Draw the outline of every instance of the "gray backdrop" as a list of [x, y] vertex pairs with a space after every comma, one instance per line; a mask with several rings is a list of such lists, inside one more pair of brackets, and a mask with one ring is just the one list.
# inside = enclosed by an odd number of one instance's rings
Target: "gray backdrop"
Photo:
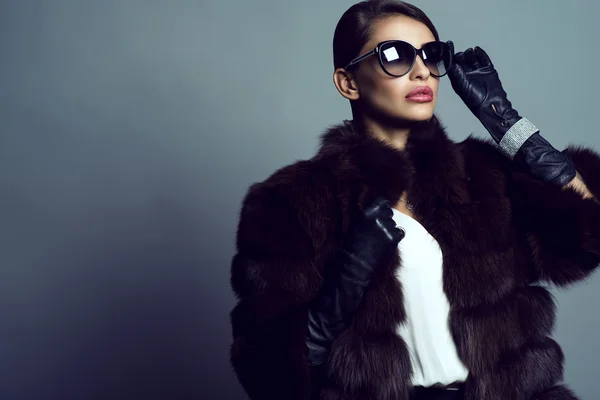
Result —
[[[141, 0], [4, 0], [0, 2], [0, 247], [0, 399], [106, 399], [245, 398], [227, 362], [230, 337], [228, 313], [235, 303], [227, 281], [241, 199], [251, 183], [264, 179], [278, 167], [314, 154], [320, 133], [328, 126], [350, 116], [348, 103], [337, 94], [332, 82], [331, 39], [336, 22], [352, 0], [305, 1]], [[415, 0], [430, 15], [444, 39], [453, 39], [458, 50], [479, 44], [491, 54], [514, 106], [542, 129], [547, 138], [559, 149], [570, 142], [600, 147], [595, 121], [598, 103], [600, 56], [598, 48], [600, 4], [594, 0], [562, 1]], [[566, 381], [586, 400], [600, 397], [597, 373], [600, 277], [596, 275], [586, 283], [556, 294], [560, 307], [556, 336], [566, 353]], [[486, 133], [443, 79], [437, 112], [455, 140]]]

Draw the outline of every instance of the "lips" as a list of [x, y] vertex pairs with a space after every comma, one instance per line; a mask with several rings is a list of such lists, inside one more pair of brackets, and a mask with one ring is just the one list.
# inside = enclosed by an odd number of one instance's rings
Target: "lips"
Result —
[[410, 102], [417, 103], [428, 103], [433, 101], [433, 93], [432, 89], [427, 86], [420, 86], [410, 91], [406, 96], [406, 100]]
[[408, 98], [420, 96], [426, 96], [433, 97], [433, 93], [432, 89], [427, 86], [419, 86], [414, 89], [406, 95], [406, 98]]

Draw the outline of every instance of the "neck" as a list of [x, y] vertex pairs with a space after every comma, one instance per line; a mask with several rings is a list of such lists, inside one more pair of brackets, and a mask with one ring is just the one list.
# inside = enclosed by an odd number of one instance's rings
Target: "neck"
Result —
[[396, 121], [387, 123], [387, 122], [370, 118], [369, 116], [363, 115], [357, 120], [365, 132], [378, 139], [388, 143], [399, 150], [405, 149], [408, 138], [410, 134], [410, 122], [398, 122]]

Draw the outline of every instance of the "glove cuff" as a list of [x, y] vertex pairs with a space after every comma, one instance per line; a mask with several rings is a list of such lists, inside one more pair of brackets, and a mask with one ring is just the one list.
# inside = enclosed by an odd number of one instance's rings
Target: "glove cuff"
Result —
[[540, 130], [526, 118], [521, 118], [513, 125], [510, 128], [502, 137], [498, 144], [499, 148], [504, 155], [512, 161], [518, 152], [529, 138], [534, 134]]

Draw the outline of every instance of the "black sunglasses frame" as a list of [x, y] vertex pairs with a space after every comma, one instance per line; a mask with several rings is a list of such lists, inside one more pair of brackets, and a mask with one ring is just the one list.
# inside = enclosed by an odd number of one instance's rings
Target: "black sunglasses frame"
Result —
[[[400, 77], [409, 73], [414, 66], [417, 56], [421, 57], [422, 61], [426, 61], [423, 57], [423, 47], [431, 43], [442, 43], [449, 47], [449, 63], [444, 74], [440, 75], [437, 75], [430, 71], [431, 74], [435, 77], [442, 77], [446, 75], [452, 64], [453, 59], [452, 48], [447, 42], [435, 41], [425, 43], [419, 50], [409, 43], [401, 40], [389, 40], [378, 43], [374, 49], [364, 54], [357, 57], [348, 63], [344, 68], [346, 70], [371, 56], [377, 54], [379, 63], [383, 71], [388, 75], [394, 77]], [[385, 45], [398, 42], [406, 44], [412, 48], [414, 52], [414, 57], [412, 62], [407, 71], [401, 75], [391, 73], [385, 68], [382, 56], [381, 48]]]

